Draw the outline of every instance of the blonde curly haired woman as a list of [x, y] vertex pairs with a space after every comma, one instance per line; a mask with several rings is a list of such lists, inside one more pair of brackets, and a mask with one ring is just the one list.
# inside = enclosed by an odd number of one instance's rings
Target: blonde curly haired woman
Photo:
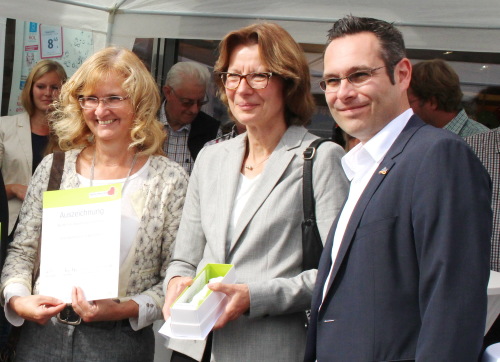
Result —
[[[152, 361], [154, 354], [154, 335], [150, 325], [160, 317], [164, 298], [162, 283], [170, 256], [170, 247], [176, 235], [188, 181], [186, 173], [179, 165], [163, 156], [164, 131], [156, 116], [160, 101], [159, 93], [153, 78], [138, 57], [128, 50], [112, 47], [98, 52], [87, 60], [62, 88], [60, 99], [52, 116], [53, 127], [58, 138], [60, 147], [65, 153], [65, 162], [60, 189], [67, 189], [123, 182], [121, 222], [119, 300], [111, 299], [87, 301], [81, 288], [73, 288], [71, 307], [50, 296], [37, 295], [37, 283], [31, 288], [31, 275], [34, 265], [42, 221], [42, 194], [46, 189], [53, 156], [49, 155], [42, 162], [32, 178], [20, 216], [18, 231], [11, 245], [2, 276], [2, 296], [5, 300], [7, 317], [15, 326], [24, 322], [17, 350], [17, 360], [28, 361], [80, 360], [85, 361]], [[78, 249], [62, 253], [61, 257], [78, 257]]]

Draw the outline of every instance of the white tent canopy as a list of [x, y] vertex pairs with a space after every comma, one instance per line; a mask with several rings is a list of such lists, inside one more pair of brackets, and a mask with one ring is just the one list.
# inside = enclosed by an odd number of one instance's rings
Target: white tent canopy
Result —
[[422, 0], [414, 1], [392, 0], [336, 0], [273, 0], [234, 1], [210, 0], [79, 0], [0, 0], [0, 17], [34, 21], [46, 24], [93, 31], [95, 50], [109, 44], [120, 45], [131, 48], [135, 38], [220, 39], [229, 31], [254, 22], [259, 19], [277, 22], [290, 32], [298, 42], [320, 44], [325, 43], [327, 30], [335, 20], [348, 14], [378, 18], [395, 23], [403, 32], [407, 48], [483, 52], [500, 52], [500, 0]]

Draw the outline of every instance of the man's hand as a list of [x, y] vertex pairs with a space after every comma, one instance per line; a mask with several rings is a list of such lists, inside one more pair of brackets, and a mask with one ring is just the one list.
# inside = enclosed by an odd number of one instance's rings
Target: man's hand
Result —
[[226, 294], [228, 301], [224, 311], [217, 321], [213, 328], [214, 330], [222, 328], [230, 321], [235, 320], [238, 318], [250, 308], [250, 298], [248, 286], [245, 284], [233, 284], [213, 283], [209, 283], [208, 286], [212, 291]]
[[29, 296], [15, 296], [11, 297], [8, 304], [11, 309], [22, 318], [42, 325], [48, 322], [52, 317], [56, 315], [65, 308], [66, 304], [60, 300], [52, 297], [37, 295], [31, 295]]
[[170, 315], [170, 307], [186, 287], [192, 285], [193, 279], [189, 277], [183, 277], [177, 276], [170, 279], [168, 284], [165, 299], [165, 303], [163, 307], [163, 316], [166, 321]]

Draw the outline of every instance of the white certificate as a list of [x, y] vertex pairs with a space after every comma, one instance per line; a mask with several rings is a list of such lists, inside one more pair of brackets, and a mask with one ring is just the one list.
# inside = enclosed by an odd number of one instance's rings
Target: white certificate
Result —
[[43, 193], [43, 210], [42, 233], [40, 279], [39, 294], [58, 298], [67, 303], [71, 303], [71, 291], [74, 286], [81, 287], [87, 300], [94, 300], [118, 297], [120, 243], [121, 202], [121, 184], [107, 185], [66, 190], [50, 191]]

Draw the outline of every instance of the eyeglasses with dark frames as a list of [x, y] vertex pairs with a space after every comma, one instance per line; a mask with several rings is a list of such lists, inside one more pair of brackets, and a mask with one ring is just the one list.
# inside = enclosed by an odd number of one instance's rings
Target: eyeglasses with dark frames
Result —
[[359, 70], [348, 75], [343, 77], [337, 77], [327, 78], [320, 81], [320, 86], [323, 91], [327, 93], [332, 92], [337, 92], [340, 87], [342, 79], [347, 79], [353, 86], [358, 87], [368, 82], [373, 76], [373, 72], [380, 69], [387, 67], [385, 66], [380, 67], [363, 70]]
[[263, 89], [267, 87], [269, 83], [269, 81], [273, 74], [272, 72], [255, 72], [246, 74], [242, 74], [227, 72], [220, 72], [220, 74], [224, 87], [231, 90], [237, 89], [242, 79], [244, 78], [249, 86], [253, 89]]
[[200, 108], [209, 102], [209, 99], [207, 95], [202, 99], [195, 100], [193, 99], [180, 97], [175, 91], [173, 88], [171, 88], [172, 92], [176, 97], [179, 101], [183, 107], [190, 108], [195, 104]]
[[124, 103], [122, 102], [130, 97], [128, 96], [123, 97], [121, 96], [111, 96], [100, 98], [90, 96], [88, 97], [84, 96], [80, 96], [78, 99], [80, 106], [84, 109], [96, 109], [101, 102], [105, 107], [110, 108], [120, 108]]

